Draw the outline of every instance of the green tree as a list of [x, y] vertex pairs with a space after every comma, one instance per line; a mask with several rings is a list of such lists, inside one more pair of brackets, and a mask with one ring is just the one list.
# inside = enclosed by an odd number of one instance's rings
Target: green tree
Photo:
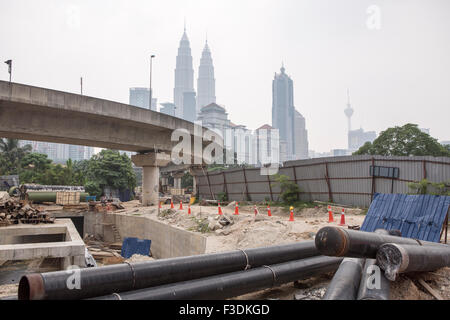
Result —
[[21, 170], [19, 177], [21, 183], [31, 183], [48, 184], [48, 175], [51, 168], [52, 161], [44, 154], [34, 153], [27, 153], [22, 159], [20, 163]]
[[186, 172], [181, 179], [181, 187], [184, 188], [192, 187], [193, 185], [193, 176], [188, 172]]
[[104, 187], [108, 186], [114, 189], [123, 190], [129, 189], [133, 191], [136, 186], [136, 178], [134, 170], [133, 170], [130, 158], [126, 155], [113, 150], [103, 150], [98, 154], [94, 155], [89, 161], [86, 176], [86, 182], [85, 187], [88, 192], [93, 195], [101, 196], [101, 191]]
[[85, 186], [86, 182], [87, 182], [86, 173], [88, 169], [89, 165], [89, 160], [82, 160], [80, 161], [75, 161], [73, 164], [73, 181], [74, 185], [83, 186]]
[[447, 145], [443, 145], [443, 147], [446, 151], [447, 149], [447, 151], [450, 155], [450, 144], [445, 144]]
[[353, 154], [356, 155], [362, 155], [373, 154], [371, 153], [372, 147], [372, 143], [370, 142], [366, 142], [358, 151]]
[[407, 124], [402, 127], [398, 127], [390, 128], [382, 132], [378, 138], [372, 143], [369, 142], [362, 146], [354, 155], [372, 155], [395, 156], [450, 156], [450, 152], [449, 149], [440, 144], [437, 140], [428, 134], [421, 131], [416, 124]]
[[58, 164], [54, 164], [45, 154], [33, 153], [29, 153], [21, 160], [21, 168], [20, 179], [21, 183], [34, 183], [52, 185], [84, 185], [84, 175], [85, 174], [75, 170], [74, 164], [70, 158], [67, 162], [65, 166]]
[[31, 152], [31, 146], [27, 145], [23, 147], [19, 147], [19, 140], [15, 139], [6, 139], [0, 138], [0, 175], [16, 174], [20, 174], [20, 164], [23, 157], [27, 154]]
[[67, 167], [64, 167], [60, 164], [51, 164], [49, 169], [45, 172], [45, 176], [42, 181], [41, 183], [43, 184], [54, 185], [72, 185], [72, 181], [70, 180], [69, 179], [68, 174]]
[[413, 192], [413, 194], [419, 194], [423, 195], [427, 194], [436, 195], [443, 195], [450, 196], [450, 181], [446, 182], [436, 183], [431, 182], [426, 179], [424, 179], [419, 182], [409, 183], [408, 186]]

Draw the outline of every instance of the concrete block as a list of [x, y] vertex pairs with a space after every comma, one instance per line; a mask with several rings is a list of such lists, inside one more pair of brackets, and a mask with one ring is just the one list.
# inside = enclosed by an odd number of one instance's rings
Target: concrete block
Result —
[[84, 243], [70, 219], [60, 219], [55, 221], [55, 224], [51, 224], [45, 225], [41, 224], [37, 225], [19, 225], [0, 229], [0, 238], [4, 234], [12, 234], [17, 235], [9, 238], [22, 236], [26, 237], [32, 235], [48, 235], [61, 234], [66, 235], [66, 239], [70, 241], [52, 242], [22, 243], [16, 244], [4, 244], [0, 245], [0, 260], [26, 260], [49, 257], [60, 258], [68, 258], [64, 260], [70, 261], [72, 256], [84, 256], [85, 248]]

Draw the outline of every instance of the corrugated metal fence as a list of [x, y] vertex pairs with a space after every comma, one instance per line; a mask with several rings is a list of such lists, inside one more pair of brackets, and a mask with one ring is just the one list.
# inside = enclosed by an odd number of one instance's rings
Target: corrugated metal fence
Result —
[[[450, 203], [450, 196], [415, 195], [391, 194], [380, 194], [376, 193], [366, 217], [361, 227], [361, 231], [372, 232], [378, 229], [393, 230], [400, 230], [403, 237], [435, 242], [439, 242], [442, 236], [443, 231], [442, 226], [446, 221]], [[447, 243], [447, 235], [445, 235], [445, 240]]]
[[[288, 176], [290, 180], [296, 182], [301, 189], [300, 200], [307, 201], [329, 201], [340, 204], [364, 207], [369, 207], [375, 193], [384, 193], [405, 194], [411, 192], [407, 183], [420, 181], [425, 178], [432, 182], [441, 182], [450, 181], [450, 157], [394, 157], [372, 156], [349, 156], [343, 157], [321, 158], [286, 162], [279, 170], [279, 174]], [[198, 190], [201, 198], [217, 198], [218, 194], [223, 192], [227, 194], [229, 200], [241, 201], [245, 200], [258, 201], [268, 200], [279, 201], [280, 191], [276, 184], [273, 176], [260, 175], [260, 168], [235, 169], [224, 171], [209, 172], [200, 168], [194, 170]], [[370, 166], [392, 167], [399, 168], [399, 177], [396, 179], [376, 177], [372, 177], [370, 173]]]

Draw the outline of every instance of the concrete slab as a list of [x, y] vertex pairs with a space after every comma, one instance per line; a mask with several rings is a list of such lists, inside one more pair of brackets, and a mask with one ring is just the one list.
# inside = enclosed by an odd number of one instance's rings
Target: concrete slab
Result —
[[[54, 224], [45, 224], [33, 225], [23, 224], [0, 228], [0, 239], [3, 239], [0, 248], [0, 260], [28, 260], [42, 258], [64, 258], [63, 264], [72, 263], [76, 260], [82, 268], [85, 265], [81, 262], [84, 261], [85, 245], [72, 222], [70, 219], [57, 219]], [[15, 237], [35, 235], [53, 235], [56, 234], [63, 234], [65, 241], [55, 242], [23, 243], [8, 244], [4, 239], [11, 239]]]

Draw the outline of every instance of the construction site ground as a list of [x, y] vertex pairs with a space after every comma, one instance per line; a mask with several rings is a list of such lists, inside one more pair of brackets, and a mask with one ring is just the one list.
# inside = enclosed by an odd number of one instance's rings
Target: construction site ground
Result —
[[[253, 204], [244, 205], [240, 204], [239, 211], [239, 216], [234, 215], [235, 204], [231, 202], [228, 206], [222, 207], [223, 215], [219, 215], [217, 206], [209, 206], [191, 205], [191, 215], [188, 215], [187, 204], [183, 204], [183, 210], [179, 210], [179, 204], [175, 205], [175, 209], [170, 209], [170, 205], [163, 205], [161, 210], [155, 207], [142, 207], [137, 200], [121, 204], [125, 208], [116, 212], [123, 214], [148, 217], [168, 224], [174, 227], [180, 228], [201, 234], [207, 238], [206, 253], [220, 252], [238, 249], [252, 248], [303, 241], [313, 240], [319, 228], [330, 225], [339, 225], [340, 219], [341, 207], [333, 207], [335, 223], [329, 223], [327, 206], [320, 204], [308, 204], [301, 208], [296, 208], [294, 212], [294, 222], [289, 221], [290, 214], [288, 209], [283, 207], [271, 207], [272, 217], [268, 217], [267, 207], [263, 204], [257, 206], [258, 213], [255, 217]], [[429, 300], [441, 297], [446, 300], [450, 300], [450, 268], [445, 268], [434, 272], [402, 275], [391, 286], [391, 300]], [[265, 290], [237, 297], [234, 299], [245, 299], [320, 300], [324, 294], [333, 274], [319, 276], [284, 285], [280, 287]], [[367, 210], [356, 208], [346, 208], [346, 226], [360, 226], [364, 220]], [[17, 285], [0, 286], [0, 297], [17, 294]], [[148, 260], [152, 258], [140, 256], [131, 258], [129, 262]], [[422, 285], [423, 281], [432, 289], [433, 293]], [[92, 239], [87, 241], [88, 249], [92, 243]], [[98, 246], [98, 239], [93, 242]], [[97, 261], [100, 267], [102, 261]], [[123, 262], [118, 258], [117, 263]]]
[[[191, 205], [191, 215], [188, 215], [188, 205], [183, 203], [183, 210], [179, 210], [179, 204], [174, 204], [174, 209], [170, 209], [170, 205], [163, 205], [159, 212], [157, 208], [141, 207], [138, 201], [132, 201], [127, 203], [121, 203], [125, 208], [121, 213], [146, 216], [182, 229], [200, 233], [207, 238], [207, 244], [206, 253], [212, 253], [240, 249], [252, 248], [310, 240], [313, 240], [318, 230], [329, 225], [337, 226], [340, 222], [342, 207], [338, 206], [331, 206], [334, 213], [334, 223], [329, 223], [329, 218], [327, 206], [322, 204], [305, 204], [303, 208], [295, 208], [294, 213], [294, 222], [289, 222], [290, 214], [289, 209], [285, 207], [271, 207], [272, 218], [267, 215], [267, 206], [263, 204], [257, 205], [258, 213], [255, 217], [254, 204], [243, 205], [239, 203], [239, 216], [234, 215], [235, 209], [235, 203], [222, 207], [223, 216], [218, 215], [218, 207], [213, 205], [209, 206]], [[450, 268], [445, 268], [435, 272], [400, 275], [399, 279], [391, 284], [391, 300], [429, 300], [436, 298], [420, 284], [421, 278], [445, 300], [450, 300]], [[296, 298], [300, 300], [320, 300], [324, 294], [333, 274], [326, 274], [279, 287], [241, 296], [235, 299], [276, 299], [291, 300]], [[366, 209], [346, 207], [345, 212], [345, 218], [346, 226], [361, 226], [365, 218]]]

